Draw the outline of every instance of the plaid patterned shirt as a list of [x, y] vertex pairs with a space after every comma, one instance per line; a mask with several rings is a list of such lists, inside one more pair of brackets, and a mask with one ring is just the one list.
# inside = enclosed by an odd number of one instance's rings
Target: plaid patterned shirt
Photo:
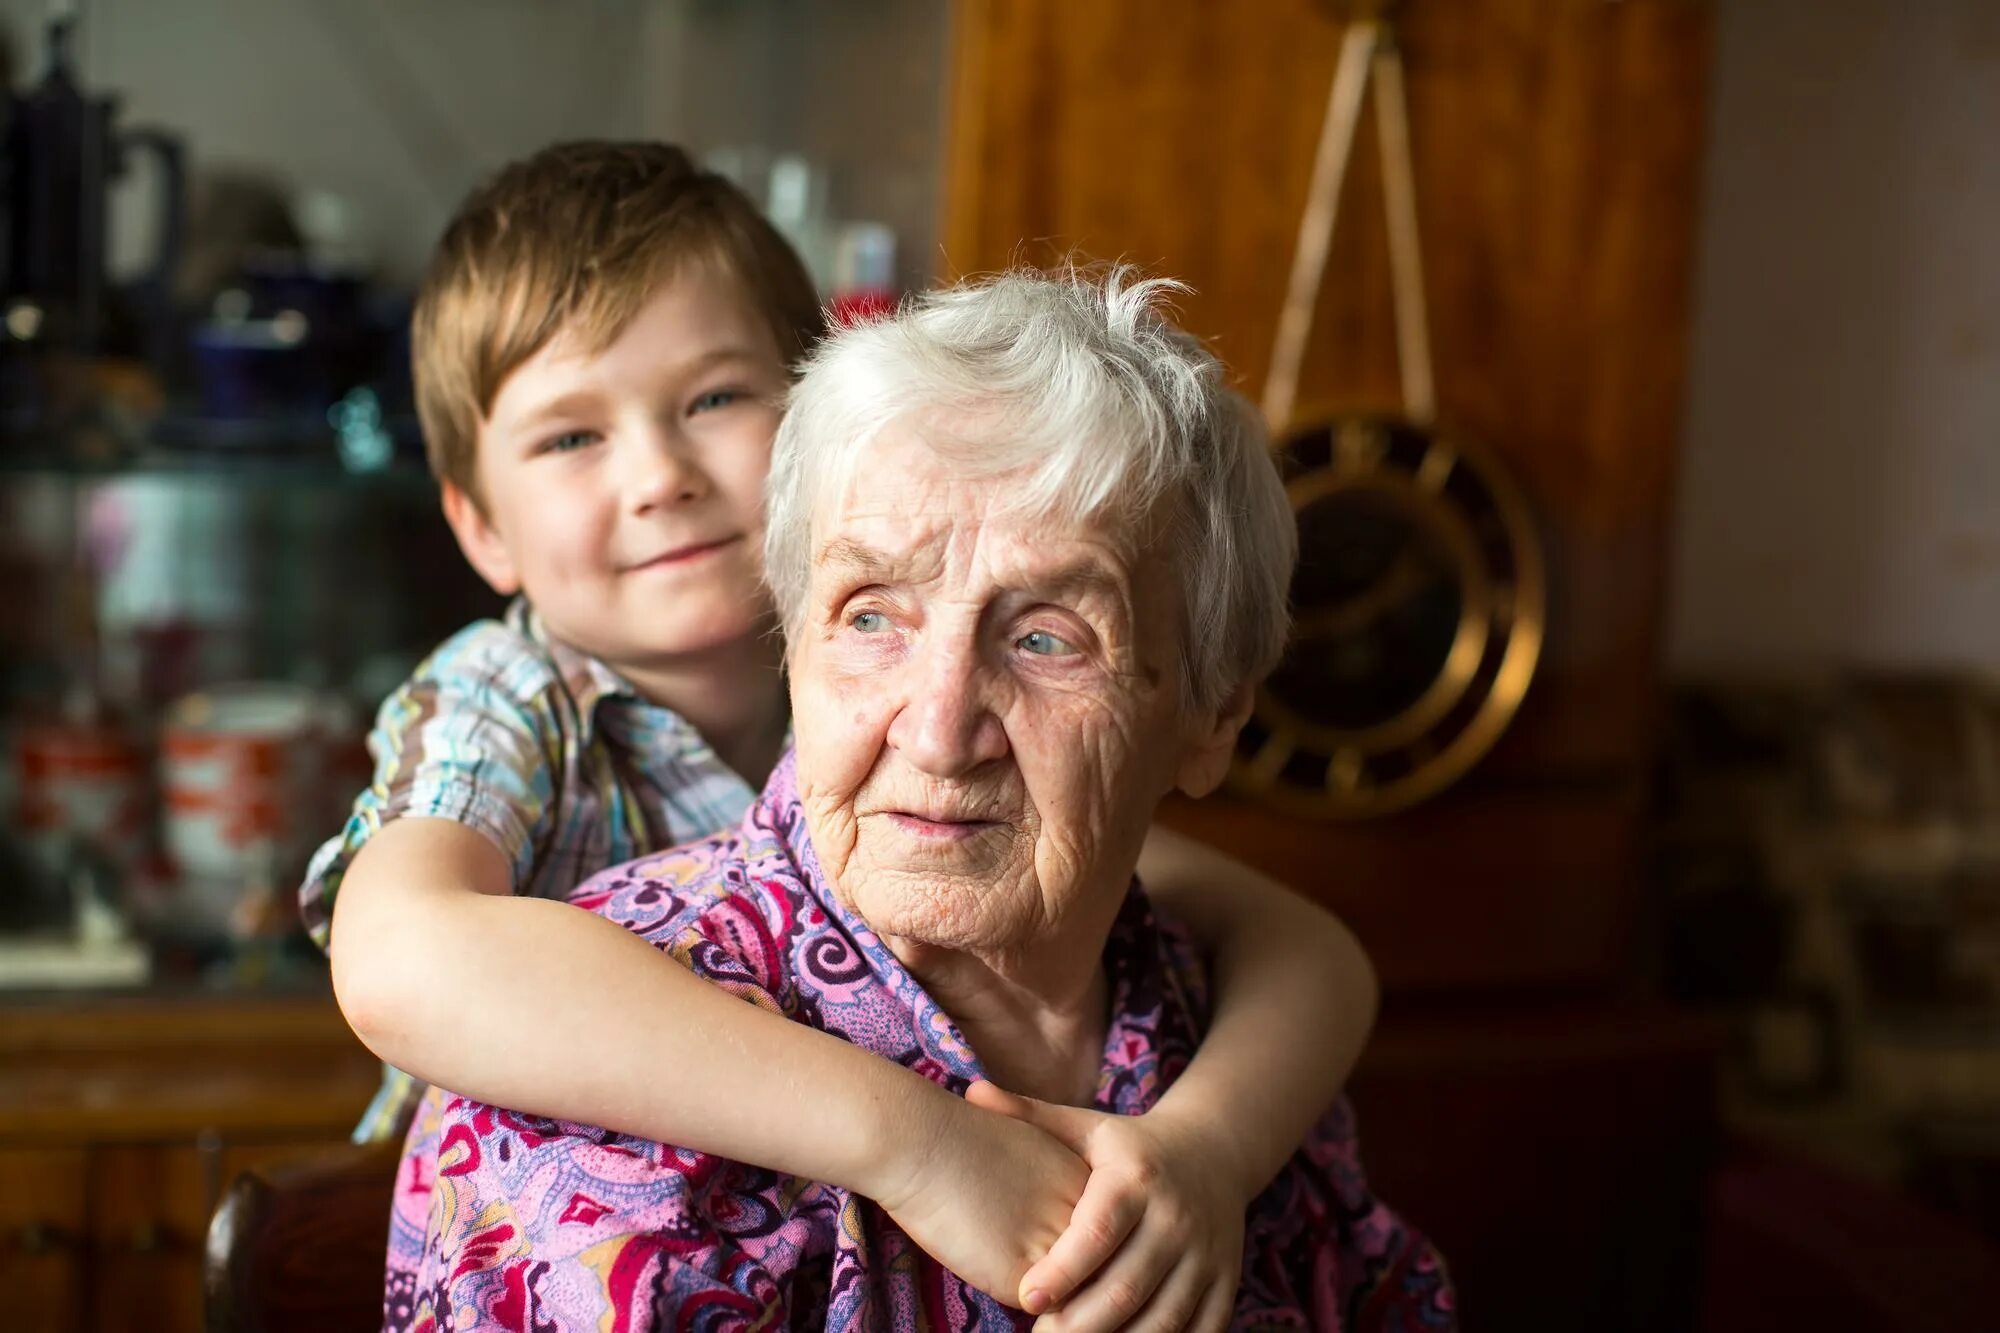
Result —
[[[479, 621], [444, 642], [382, 706], [367, 742], [375, 763], [373, 782], [357, 799], [344, 829], [315, 853], [300, 891], [300, 911], [307, 929], [324, 950], [340, 881], [359, 850], [385, 823], [405, 815], [451, 819], [488, 837], [513, 866], [514, 892], [562, 900], [583, 880], [612, 865], [715, 833], [740, 821], [757, 794], [678, 713], [648, 702], [603, 662], [548, 637], [526, 600], [516, 599], [500, 621]], [[358, 1143], [395, 1137], [423, 1089], [410, 1075], [386, 1066], [384, 1085], [353, 1134]]]

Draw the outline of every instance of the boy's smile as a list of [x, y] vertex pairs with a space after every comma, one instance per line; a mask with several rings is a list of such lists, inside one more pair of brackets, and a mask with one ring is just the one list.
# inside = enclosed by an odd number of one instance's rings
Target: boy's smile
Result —
[[734, 655], [769, 626], [768, 604], [761, 580], [762, 497], [787, 372], [771, 332], [730, 275], [714, 265], [692, 263], [665, 283], [609, 347], [594, 352], [569, 333], [560, 333], [505, 380], [478, 435], [478, 503], [447, 485], [445, 510], [470, 561], [498, 591], [524, 592], [553, 636], [603, 660], [635, 681], [696, 666], [705, 658]]
[[742, 541], [743, 537], [739, 534], [714, 541], [698, 542], [666, 551], [659, 555], [627, 566], [627, 572], [640, 572], [675, 569], [701, 561], [712, 555], [719, 555]]

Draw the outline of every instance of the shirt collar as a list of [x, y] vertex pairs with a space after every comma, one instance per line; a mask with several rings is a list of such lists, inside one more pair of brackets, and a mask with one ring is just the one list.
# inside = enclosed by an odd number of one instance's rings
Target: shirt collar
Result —
[[[598, 658], [549, 635], [543, 620], [523, 596], [516, 596], [505, 612], [506, 625], [544, 650], [570, 696], [575, 700], [580, 720], [581, 744], [591, 744], [599, 727], [599, 707], [629, 711], [644, 718], [646, 725], [662, 730], [683, 756], [712, 752], [707, 739], [688, 720], [672, 708], [647, 699], [634, 685]], [[793, 742], [789, 721], [782, 746], [788, 752]]]
[[542, 619], [525, 597], [516, 597], [507, 608], [504, 623], [544, 651], [571, 698], [576, 702], [585, 744], [590, 744], [597, 726], [600, 705], [648, 707], [670, 715], [679, 727], [687, 728], [686, 721], [670, 710], [649, 703], [630, 682], [598, 658], [549, 635]]

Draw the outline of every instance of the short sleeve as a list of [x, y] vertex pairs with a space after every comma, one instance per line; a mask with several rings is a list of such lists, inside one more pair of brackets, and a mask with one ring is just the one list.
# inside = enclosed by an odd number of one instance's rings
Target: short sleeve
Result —
[[371, 783], [357, 798], [341, 831], [322, 845], [312, 859], [299, 894], [301, 918], [319, 947], [326, 948], [334, 902], [344, 875], [362, 846], [390, 821], [407, 815], [448, 819], [488, 837], [508, 861], [517, 893], [532, 877], [536, 852], [552, 810], [561, 748], [550, 694], [555, 677], [533, 655], [533, 646], [496, 622], [483, 622], [446, 643], [382, 704], [367, 742], [374, 766]]

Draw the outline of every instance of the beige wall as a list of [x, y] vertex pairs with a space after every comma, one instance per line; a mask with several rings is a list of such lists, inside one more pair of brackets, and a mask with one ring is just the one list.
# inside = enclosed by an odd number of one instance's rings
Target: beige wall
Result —
[[[901, 232], [912, 277], [925, 273], [934, 223], [945, 6], [942, 0], [84, 0], [83, 65], [88, 88], [121, 93], [127, 123], [155, 123], [182, 133], [198, 166], [251, 166], [293, 187], [330, 190], [348, 198], [389, 275], [412, 277], [454, 203], [484, 172], [513, 156], [563, 137], [648, 135], [680, 140], [702, 150], [741, 143], [805, 151], [832, 168], [832, 203], [842, 215], [885, 219]], [[23, 80], [37, 68], [43, 0], [0, 0], [0, 15], [17, 39]], [[149, 182], [136, 178], [118, 203], [115, 253], [130, 257], [141, 248]]]
[[[83, 6], [83, 69], [89, 89], [120, 93], [127, 123], [156, 123], [184, 135], [195, 165], [258, 168], [291, 187], [330, 190], [351, 200], [361, 228], [394, 276], [413, 275], [455, 200], [489, 167], [555, 137], [642, 132], [641, 4], [631, 0], [554, 3], [544, 0], [91, 0]], [[114, 220], [121, 251], [130, 254], [145, 204], [142, 180], [126, 191]], [[10, 26], [30, 51], [38, 48], [39, 0], [0, 0]]]
[[1711, 95], [1710, 142], [1668, 648], [1674, 668], [1972, 665], [2000, 671], [2000, 5], [1990, 0], [1720, 0]]
[[945, 89], [948, 0], [688, 0], [667, 6], [682, 75], [666, 90], [659, 120], [701, 148], [754, 143], [801, 154], [829, 170], [829, 205], [836, 216], [884, 220], [898, 233], [900, 275], [905, 286], [921, 286], [934, 275]]

